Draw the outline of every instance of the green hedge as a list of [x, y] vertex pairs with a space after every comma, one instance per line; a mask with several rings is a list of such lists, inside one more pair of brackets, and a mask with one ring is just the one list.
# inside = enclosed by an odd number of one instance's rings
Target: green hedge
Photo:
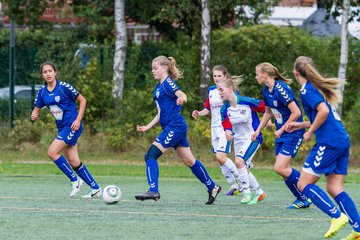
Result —
[[[156, 115], [156, 109], [152, 99], [153, 90], [156, 83], [151, 73], [151, 60], [158, 55], [173, 56], [177, 61], [179, 66], [184, 72], [184, 78], [180, 79], [178, 83], [183, 91], [188, 95], [189, 102], [184, 106], [183, 113], [188, 122], [190, 130], [189, 137], [200, 146], [204, 143], [208, 144], [210, 135], [209, 120], [205, 118], [195, 121], [190, 116], [192, 110], [202, 108], [203, 102], [199, 95], [200, 67], [200, 52], [199, 39], [182, 36], [177, 37], [176, 41], [146, 42], [141, 45], [128, 45], [126, 65], [124, 99], [119, 103], [111, 97], [111, 91], [114, 48], [114, 40], [110, 39], [100, 46], [84, 33], [75, 29], [68, 30], [63, 29], [51, 31], [17, 31], [16, 61], [17, 65], [17, 84], [27, 84], [32, 83], [34, 77], [37, 83], [43, 83], [37, 68], [40, 63], [47, 60], [52, 60], [58, 65], [60, 72], [60, 79], [72, 83], [84, 95], [88, 102], [84, 120], [86, 128], [93, 135], [99, 133], [106, 133], [107, 138], [106, 143], [108, 147], [123, 150], [129, 149], [129, 145], [135, 145], [142, 141], [152, 142], [158, 131], [151, 131], [142, 135], [135, 131], [137, 124], [146, 124]], [[292, 64], [298, 55], [307, 55], [314, 59], [321, 73], [327, 76], [337, 76], [339, 62], [340, 40], [336, 38], [327, 39], [312, 37], [299, 28], [279, 27], [267, 25], [256, 26], [217, 30], [212, 33], [212, 65], [223, 64], [235, 75], [244, 74], [245, 81], [240, 87], [240, 92], [244, 95], [261, 98], [261, 87], [255, 82], [255, 66], [261, 62], [268, 61], [278, 67], [280, 71], [284, 71], [288, 77], [292, 77]], [[349, 47], [348, 84], [345, 89], [344, 116], [352, 121], [356, 120], [358, 116], [351, 113], [360, 111], [360, 106], [357, 102], [359, 89], [360, 66], [357, 61], [360, 57], [360, 43], [352, 40]], [[0, 86], [7, 85], [8, 37], [8, 31], [1, 31], [0, 36]], [[84, 50], [89, 57], [89, 61], [86, 68], [82, 67], [80, 59], [73, 56], [78, 47], [80, 42], [94, 45]], [[265, 140], [265, 148], [271, 148], [274, 140], [268, 136]], [[355, 133], [360, 132], [360, 128], [353, 125], [350, 131]], [[298, 93], [299, 86], [295, 83], [291, 87]], [[52, 124], [48, 118], [43, 118], [44, 124]]]

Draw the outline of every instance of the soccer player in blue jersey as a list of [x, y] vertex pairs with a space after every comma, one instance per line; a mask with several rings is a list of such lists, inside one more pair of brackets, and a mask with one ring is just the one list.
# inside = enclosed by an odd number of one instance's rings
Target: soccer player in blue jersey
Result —
[[218, 86], [219, 93], [224, 102], [224, 103], [220, 111], [221, 115], [222, 123], [224, 129], [228, 140], [234, 140], [235, 163], [237, 167], [243, 190], [244, 195], [241, 201], [244, 204], [256, 204], [265, 198], [265, 193], [261, 188], [255, 177], [249, 170], [253, 165], [252, 160], [256, 152], [259, 148], [263, 140], [261, 132], [255, 141], [251, 141], [251, 135], [257, 128], [260, 122], [256, 112], [264, 112], [265, 109], [263, 101], [257, 100], [252, 98], [240, 96], [236, 88], [237, 83], [235, 79], [226, 79], [219, 83]]
[[304, 130], [301, 129], [290, 133], [285, 131], [287, 124], [294, 121], [301, 122], [303, 121], [300, 108], [295, 96], [288, 84], [291, 83], [291, 79], [287, 79], [280, 73], [276, 67], [269, 63], [265, 62], [256, 66], [256, 79], [258, 83], [264, 85], [263, 92], [262, 91], [265, 105], [265, 113], [256, 131], [253, 133], [252, 140], [255, 141], [260, 133], [272, 116], [274, 116], [276, 129], [275, 136], [275, 152], [276, 158], [274, 166], [276, 173], [283, 177], [285, 184], [296, 198], [296, 200], [287, 208], [291, 209], [308, 208], [312, 202], [297, 188], [297, 183], [300, 176], [300, 172], [290, 166], [292, 158], [295, 157], [302, 143]]
[[[223, 101], [219, 94], [217, 86], [220, 82], [228, 78], [232, 77], [229, 73], [227, 69], [222, 65], [215, 65], [212, 70], [215, 85], [209, 87], [204, 107], [201, 111], [195, 110], [192, 113], [192, 117], [196, 118], [199, 116], [205, 116], [211, 113], [211, 140], [213, 153], [215, 153], [216, 160], [219, 162], [221, 170], [225, 178], [230, 185], [230, 190], [224, 194], [227, 196], [231, 196], [238, 195], [242, 191], [241, 186], [241, 181], [235, 164], [226, 155], [230, 153], [231, 147], [231, 141], [228, 141], [226, 138], [225, 132], [223, 128], [221, 119], [220, 110], [223, 105]], [[239, 77], [237, 76], [233, 76], [234, 78]]]
[[[31, 116], [32, 121], [37, 120], [41, 109], [46, 106], [50, 111], [55, 119], [56, 125], [58, 130], [58, 134], [51, 144], [48, 150], [48, 156], [70, 180], [72, 187], [70, 197], [75, 196], [80, 190], [84, 180], [91, 188], [87, 195], [82, 196], [82, 198], [93, 198], [101, 196], [102, 192], [101, 188], [96, 182], [84, 164], [80, 161], [77, 146], [77, 141], [83, 131], [82, 120], [86, 105], [86, 99], [80, 94], [76, 88], [69, 84], [56, 79], [57, 74], [57, 70], [54, 64], [50, 62], [45, 62], [40, 66], [40, 71], [45, 82], [44, 86], [40, 89], [35, 100], [34, 107]], [[76, 101], [79, 101], [79, 110], [77, 113]], [[60, 154], [63, 150], [67, 159]]]
[[[316, 143], [310, 152], [304, 164], [298, 184], [298, 188], [321, 210], [326, 214], [332, 218], [329, 230], [325, 233], [324, 237], [327, 238], [334, 236], [340, 228], [350, 221], [353, 230], [348, 237], [342, 239], [345, 240], [351, 240], [360, 239], [360, 217], [356, 207], [350, 196], [345, 192], [343, 187], [345, 176], [347, 173], [350, 148], [350, 139], [335, 108], [340, 98], [338, 90], [339, 84], [339, 80], [335, 78], [325, 78], [319, 74], [311, 58], [303, 56], [296, 58], [293, 73], [298, 83], [302, 86], [300, 91], [301, 101], [305, 112], [309, 120], [308, 122], [292, 122], [287, 125], [287, 132], [293, 132], [305, 128], [309, 128], [304, 135], [304, 140], [309, 141], [315, 134]], [[325, 192], [315, 184], [324, 173], [325, 175], [327, 192], [332, 196], [339, 207], [338, 209]]]
[[179, 87], [174, 81], [182, 77], [182, 72], [177, 68], [175, 59], [173, 57], [157, 56], [152, 63], [152, 70], [155, 80], [159, 81], [155, 88], [153, 98], [158, 111], [152, 121], [145, 126], [137, 126], [137, 131], [144, 132], [154, 127], [156, 124], [160, 123], [162, 131], [149, 148], [145, 155], [146, 169], [146, 173], [149, 186], [149, 190], [143, 194], [136, 195], [135, 199], [142, 200], [152, 199], [156, 201], [161, 198], [158, 188], [159, 169], [157, 159], [170, 148], [174, 148], [185, 165], [189, 167], [195, 176], [207, 187], [209, 196], [206, 204], [212, 204], [221, 190], [221, 187], [215, 184], [200, 161], [195, 158], [192, 153], [187, 138], [187, 133], [188, 129], [184, 118], [181, 114], [182, 105], [187, 102], [187, 97], [185, 93], [181, 91]]

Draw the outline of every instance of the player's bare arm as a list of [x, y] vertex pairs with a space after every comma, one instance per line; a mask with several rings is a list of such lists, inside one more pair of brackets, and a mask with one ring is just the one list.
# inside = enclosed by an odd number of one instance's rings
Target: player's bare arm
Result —
[[34, 107], [34, 108], [31, 115], [31, 119], [32, 121], [36, 121], [38, 118], [40, 111], [41, 110], [37, 107]]

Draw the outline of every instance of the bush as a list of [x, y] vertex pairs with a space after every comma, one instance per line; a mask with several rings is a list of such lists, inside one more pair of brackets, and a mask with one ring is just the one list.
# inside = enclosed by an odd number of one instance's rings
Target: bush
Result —
[[41, 137], [41, 128], [35, 125], [29, 120], [16, 120], [14, 124], [16, 126], [9, 132], [8, 139], [9, 143], [14, 146], [18, 146], [23, 143], [25, 142], [29, 142], [30, 143], [35, 144], [39, 142]]
[[[144, 134], [136, 132], [136, 125], [144, 125], [150, 122], [156, 114], [156, 108], [153, 102], [153, 91], [157, 82], [153, 78], [151, 71], [151, 60], [159, 55], [173, 56], [177, 61], [179, 68], [184, 71], [184, 78], [179, 80], [178, 85], [189, 96], [182, 112], [189, 126], [189, 139], [192, 145], [200, 148], [210, 146], [210, 121], [206, 117], [195, 121], [191, 118], [191, 111], [203, 107], [203, 100], [199, 95], [200, 67], [200, 44], [198, 39], [179, 34], [172, 41], [166, 40], [162, 42], [146, 42], [141, 45], [129, 45], [127, 49], [127, 59], [125, 65], [125, 81], [124, 98], [120, 101], [113, 99], [111, 95], [114, 48], [114, 39], [108, 39], [101, 45], [87, 38], [79, 31], [61, 29], [61, 34], [56, 30], [51, 32], [39, 31], [17, 31], [17, 84], [27, 84], [35, 82], [39, 83], [43, 82], [38, 71], [39, 64], [47, 60], [53, 60], [59, 68], [59, 78], [74, 85], [87, 100], [87, 107], [84, 117], [85, 129], [92, 135], [100, 134], [105, 145], [110, 149], [125, 151], [133, 146], [144, 148], [154, 140], [160, 130], [155, 129]], [[312, 37], [301, 29], [289, 27], [279, 27], [268, 25], [259, 25], [255, 26], [216, 30], [212, 34], [212, 65], [224, 64], [233, 75], [243, 74], [245, 79], [239, 90], [242, 95], [261, 99], [261, 87], [255, 82], [255, 66], [267, 60], [286, 73], [287, 77], [292, 77], [293, 62], [299, 55], [306, 55], [313, 58], [320, 72], [325, 76], [336, 76], [339, 62], [340, 41], [337, 37], [328, 39]], [[360, 69], [358, 62], [360, 55], [360, 43], [350, 40], [349, 53], [348, 84], [345, 88], [344, 117], [350, 121], [349, 132], [356, 136], [360, 131], [356, 124], [358, 116], [356, 108], [360, 108], [356, 97], [360, 86], [358, 81]], [[0, 32], [0, 63], [8, 60], [8, 33]], [[79, 43], [93, 44], [91, 48], [83, 49], [89, 58], [85, 68], [79, 59], [74, 57], [74, 53], [79, 47]], [[56, 132], [56, 127], [50, 114], [46, 112], [35, 125]], [[264, 130], [264, 143], [262, 147], [263, 151], [272, 151], [274, 139], [272, 131]], [[8, 80], [5, 64], [0, 64], [0, 86], [6, 85]], [[16, 115], [17, 119], [26, 119], [31, 111], [31, 106], [24, 105], [28, 110]], [[297, 96], [300, 85], [295, 83], [291, 85]], [[18, 136], [22, 142], [30, 133]], [[310, 143], [302, 145], [305, 151], [310, 148]], [[0, 102], [1, 108], [7, 109], [7, 103]], [[35, 133], [35, 140], [30, 138], [30, 141], [38, 141]]]

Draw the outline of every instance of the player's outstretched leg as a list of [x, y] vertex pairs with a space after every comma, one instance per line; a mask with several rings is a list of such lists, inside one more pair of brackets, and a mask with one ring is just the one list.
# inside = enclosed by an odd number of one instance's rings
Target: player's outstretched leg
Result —
[[82, 196], [82, 198], [90, 199], [91, 198], [96, 198], [102, 196], [102, 190], [93, 177], [89, 171], [83, 163], [80, 163], [80, 165], [74, 169], [78, 175], [83, 181], [89, 185], [91, 189], [89, 191], [86, 195]]
[[222, 165], [220, 165], [220, 170], [221, 168], [222, 173], [226, 180], [229, 184], [230, 185], [230, 189], [225, 193], [223, 194], [226, 196], [234, 196], [240, 194], [240, 193], [242, 190], [232, 173], [230, 172], [226, 166]]
[[314, 184], [308, 184], [303, 190], [303, 192], [306, 196], [312, 200], [315, 206], [316, 206], [322, 211], [326, 214], [331, 217], [331, 224], [328, 230], [324, 235], [325, 238], [329, 238], [335, 236], [335, 235], [342, 227], [348, 223], [349, 219], [346, 215], [339, 210], [331, 200], [329, 197], [321, 188]]
[[296, 169], [292, 168], [292, 171], [289, 177], [285, 181], [285, 183], [289, 189], [297, 199], [289, 206], [286, 208], [291, 209], [296, 209], [309, 208], [312, 203], [312, 201], [305, 196], [298, 188], [297, 185], [299, 177], [300, 179], [300, 174]]
[[353, 227], [353, 232], [346, 238], [344, 238], [345, 240], [360, 239], [360, 217], [356, 206], [354, 202], [350, 196], [344, 191], [343, 191], [334, 198], [334, 199], [337, 203], [339, 206], [341, 211], [345, 213], [348, 216], [350, 225]]
[[207, 202], [205, 203], [208, 204], [213, 204], [216, 198], [220, 192], [221, 191], [221, 187], [215, 184], [215, 183], [208, 174], [205, 168], [199, 160], [196, 160], [194, 164], [190, 168], [193, 173], [208, 189], [209, 197]]
[[71, 192], [70, 193], [70, 197], [72, 197], [76, 195], [80, 190], [80, 188], [83, 183], [83, 181], [79, 178], [76, 175], [68, 162], [61, 154], [60, 157], [56, 160], [54, 162], [61, 171], [69, 178], [72, 188]]
[[156, 201], [160, 199], [160, 194], [158, 190], [159, 169], [157, 160], [162, 154], [161, 150], [157, 147], [155, 145], [151, 145], [151, 146], [147, 152], [144, 157], [145, 158], [146, 166], [146, 171], [147, 181], [149, 186], [149, 190], [143, 194], [139, 194], [135, 196], [135, 199], [143, 201], [146, 200], [154, 200]]

